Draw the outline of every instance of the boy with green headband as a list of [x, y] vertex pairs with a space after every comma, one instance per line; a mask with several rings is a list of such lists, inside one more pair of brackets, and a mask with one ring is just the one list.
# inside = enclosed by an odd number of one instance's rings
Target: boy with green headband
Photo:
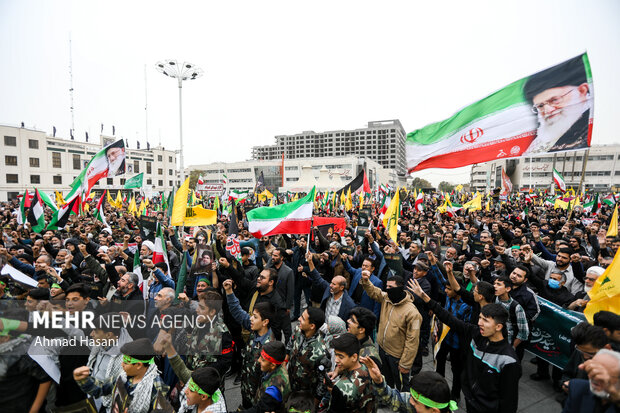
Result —
[[205, 412], [218, 413], [226, 413], [227, 409], [225, 399], [219, 388], [221, 380], [219, 373], [214, 367], [202, 367], [192, 371], [188, 369], [183, 360], [177, 353], [172, 344], [171, 337], [168, 332], [162, 331], [160, 338], [160, 343], [164, 349], [174, 372], [178, 377], [184, 386], [179, 396], [180, 404], [179, 413], [201, 413]]
[[114, 365], [109, 377], [103, 381], [93, 378], [90, 374], [91, 369], [87, 366], [83, 366], [74, 370], [73, 377], [83, 392], [96, 398], [103, 397], [103, 403], [109, 413], [111, 410], [117, 379], [121, 378], [129, 396], [129, 413], [146, 413], [152, 410], [155, 403], [158, 390], [165, 396], [169, 388], [163, 383], [154, 361], [155, 350], [148, 339], [143, 338], [124, 344], [120, 350], [123, 355], [122, 360]]
[[362, 357], [360, 361], [367, 367], [370, 376], [374, 383], [376, 392], [382, 400], [388, 404], [391, 410], [406, 413], [446, 413], [457, 410], [458, 407], [455, 401], [450, 400], [450, 388], [445, 378], [433, 371], [423, 371], [411, 378], [409, 384], [410, 389], [409, 393], [390, 388], [385, 382], [378, 367], [371, 357]]

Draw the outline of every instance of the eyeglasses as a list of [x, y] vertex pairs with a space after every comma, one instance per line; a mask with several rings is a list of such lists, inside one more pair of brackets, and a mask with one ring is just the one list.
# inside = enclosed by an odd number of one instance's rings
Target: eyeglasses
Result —
[[573, 88], [564, 94], [559, 96], [555, 96], [545, 101], [538, 104], [532, 106], [532, 111], [534, 114], [538, 114], [544, 107], [548, 105], [549, 106], [555, 107], [557, 108], [568, 94], [577, 89], [578, 88]]
[[585, 279], [589, 281], [596, 282], [598, 278], [599, 277], [590, 278], [592, 277], [585, 277]]
[[580, 353], [585, 356], [593, 357], [598, 353], [594, 352], [587, 352], [580, 349], [578, 345], [575, 345], [574, 347], [576, 351], [577, 351]]

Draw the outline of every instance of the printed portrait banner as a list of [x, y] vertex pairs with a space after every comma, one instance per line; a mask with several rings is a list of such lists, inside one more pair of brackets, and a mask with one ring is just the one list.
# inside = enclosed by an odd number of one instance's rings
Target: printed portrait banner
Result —
[[429, 168], [455, 168], [488, 161], [562, 151], [581, 150], [590, 147], [593, 121], [593, 91], [592, 76], [588, 57], [585, 53], [557, 65], [515, 82], [477, 102], [464, 108], [449, 118], [414, 131], [407, 135], [406, 154], [409, 173]]
[[559, 306], [538, 296], [541, 312], [533, 324], [530, 342], [527, 348], [529, 351], [553, 365], [561, 369], [565, 367], [573, 350], [571, 346], [571, 329], [577, 324], [586, 320], [583, 314], [566, 310]]

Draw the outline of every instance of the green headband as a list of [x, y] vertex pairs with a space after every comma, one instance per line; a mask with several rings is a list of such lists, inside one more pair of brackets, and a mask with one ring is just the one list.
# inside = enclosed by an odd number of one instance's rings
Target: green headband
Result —
[[208, 396], [212, 399], [213, 403], [217, 403], [219, 401], [221, 394], [219, 390], [219, 389], [212, 395], [210, 395], [203, 390], [194, 382], [192, 378], [188, 381], [188, 389], [199, 394]]
[[288, 413], [310, 413], [310, 410], [304, 410], [304, 411], [296, 409], [297, 408], [291, 407], [290, 407], [288, 411]]
[[0, 285], [5, 286], [6, 286], [6, 283], [4, 281], [0, 281]]
[[409, 390], [413, 399], [424, 405], [428, 407], [442, 409], [448, 406], [451, 411], [454, 411], [458, 409], [458, 405], [454, 400], [444, 403], [438, 403], [431, 400], [423, 396], [412, 389]]
[[154, 358], [152, 358], [149, 360], [139, 360], [130, 356], [126, 355], [123, 355], [123, 360], [122, 358], [123, 363], [128, 364], [136, 364], [138, 363], [151, 364], [154, 362]]
[[61, 289], [61, 286], [57, 283], [53, 283], [51, 287], [52, 288], [56, 288]]

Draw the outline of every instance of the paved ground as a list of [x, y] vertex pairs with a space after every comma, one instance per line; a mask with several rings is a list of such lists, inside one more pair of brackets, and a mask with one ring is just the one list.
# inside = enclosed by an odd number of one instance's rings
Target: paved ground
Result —
[[[530, 379], [530, 374], [536, 373], [536, 366], [531, 363], [532, 355], [526, 352], [522, 366], [523, 372], [519, 387], [519, 413], [544, 413], [561, 412], [561, 406], [555, 399], [556, 395], [549, 380], [541, 382], [536, 382]], [[235, 410], [241, 404], [240, 386], [234, 386], [232, 377], [226, 381], [226, 388], [225, 395], [227, 402], [229, 411]], [[433, 364], [432, 357], [429, 356], [424, 359], [424, 370], [433, 370]], [[452, 379], [449, 365], [446, 365], [447, 378], [450, 383]], [[464, 402], [459, 402], [459, 412], [465, 412]], [[380, 409], [379, 412], [386, 413], [391, 410], [386, 409]]]

